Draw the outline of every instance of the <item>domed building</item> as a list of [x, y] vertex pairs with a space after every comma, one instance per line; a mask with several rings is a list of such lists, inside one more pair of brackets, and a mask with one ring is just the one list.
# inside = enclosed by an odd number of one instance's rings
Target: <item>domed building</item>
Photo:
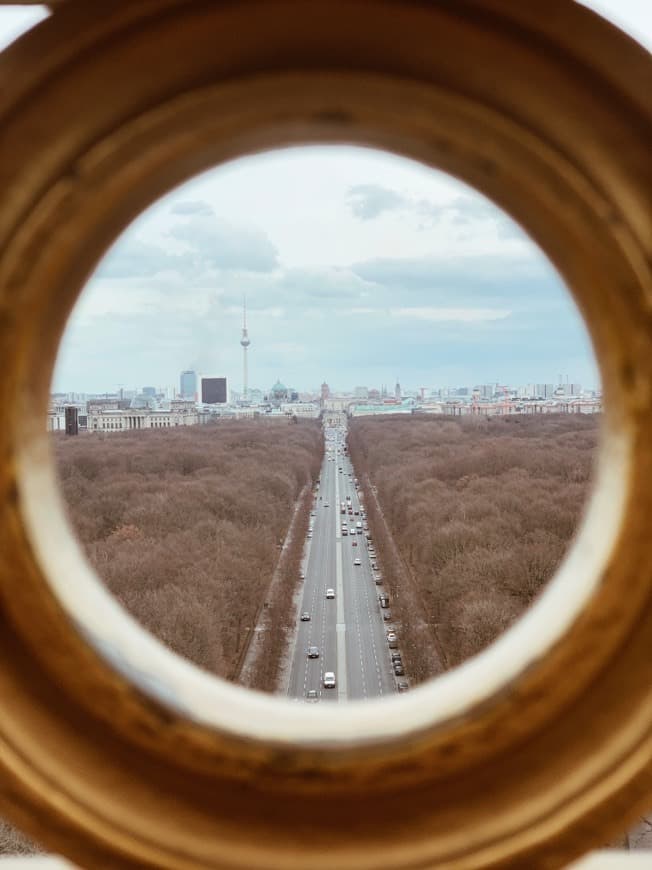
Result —
[[159, 408], [159, 404], [157, 400], [154, 396], [146, 395], [141, 393], [133, 398], [130, 405], [130, 409], [145, 410], [156, 410]]
[[289, 397], [289, 389], [278, 380], [271, 388], [269, 392], [269, 399], [274, 405], [278, 406], [282, 403], [288, 401]]

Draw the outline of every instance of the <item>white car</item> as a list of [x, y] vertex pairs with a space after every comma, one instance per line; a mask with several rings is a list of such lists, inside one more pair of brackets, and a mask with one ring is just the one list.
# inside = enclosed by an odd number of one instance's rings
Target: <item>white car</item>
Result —
[[336, 680], [334, 672], [324, 672], [324, 678], [323, 682], [324, 688], [336, 688]]
[[354, 561], [354, 566], [359, 566], [361, 565], [361, 561], [360, 558], [355, 558]]
[[328, 588], [325, 595], [326, 599], [334, 599], [335, 597], [335, 590], [331, 588]]

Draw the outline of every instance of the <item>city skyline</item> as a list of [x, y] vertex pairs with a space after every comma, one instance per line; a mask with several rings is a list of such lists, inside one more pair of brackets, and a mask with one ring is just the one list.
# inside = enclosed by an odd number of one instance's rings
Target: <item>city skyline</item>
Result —
[[[532, 381], [513, 380], [499, 381], [490, 379], [471, 383], [441, 384], [436, 383], [415, 385], [388, 382], [369, 384], [334, 385], [325, 378], [320, 385], [304, 390], [298, 390], [293, 383], [284, 384], [277, 377], [275, 384], [262, 386], [250, 385], [249, 392], [253, 403], [272, 392], [275, 386], [280, 385], [303, 395], [310, 395], [316, 399], [323, 397], [325, 388], [330, 396], [361, 398], [362, 391], [381, 396], [414, 397], [423, 394], [427, 396], [447, 394], [471, 397], [478, 390], [484, 399], [491, 388], [495, 388], [497, 393], [507, 390], [515, 393], [541, 386], [540, 393], [552, 394], [556, 390], [562, 390], [570, 386], [578, 388], [577, 392], [600, 394], [600, 389], [592, 385], [583, 384], [568, 374], [558, 374], [556, 378], [548, 380], [538, 378]], [[223, 381], [228, 397], [226, 401], [231, 401], [231, 395], [237, 396], [237, 401], [246, 401], [244, 391], [233, 388], [225, 376], [211, 375], [193, 370], [184, 370], [179, 373], [176, 385], [160, 384], [153, 386], [120, 384], [110, 390], [52, 390], [52, 396], [86, 396], [91, 397], [114, 396], [131, 398], [144, 395], [153, 397], [157, 395], [164, 396], [168, 399], [191, 399], [200, 404], [203, 381]], [[192, 381], [193, 388], [186, 387]]]
[[[187, 368], [225, 375], [233, 386], [242, 390], [243, 349], [239, 341], [242, 296], [247, 293], [251, 350], [247, 353], [250, 384], [261, 385], [280, 375], [301, 390], [315, 389], [326, 373], [338, 389], [349, 383], [389, 384], [399, 370], [405, 383], [447, 385], [500, 382], [554, 380], [559, 371], [597, 389], [599, 381], [583, 324], [554, 269], [517, 225], [480, 195], [451, 178], [419, 164], [364, 149], [317, 147], [265, 154], [233, 162], [193, 180], [154, 205], [122, 237], [99, 266], [71, 317], [54, 375], [54, 391], [111, 391], [120, 383], [175, 383], [178, 371]], [[652, 45], [652, 23], [647, 5], [637, 0], [598, 0], [584, 3], [625, 29], [645, 45]], [[47, 14], [45, 7], [0, 10], [0, 46]]]
[[[483, 197], [448, 176], [397, 156], [360, 148], [312, 147], [288, 149], [239, 160], [206, 174], [161, 200], [135, 222], [103, 259], [71, 317], [55, 372], [53, 389], [110, 390], [114, 383], [158, 381], [171, 384], [180, 367], [221, 374], [243, 391], [243, 353], [247, 353], [249, 383], [259, 385], [280, 374], [302, 392], [317, 387], [326, 372], [334, 383], [389, 383], [399, 369], [405, 382], [454, 384], [487, 381], [487, 372], [501, 383], [518, 371], [522, 380], [539, 380], [542, 372], [570, 372], [583, 383], [599, 384], [584, 325], [555, 270], [518, 226]], [[246, 293], [249, 353], [241, 346], [242, 299]], [[280, 212], [278, 202], [291, 189], [293, 200]]]

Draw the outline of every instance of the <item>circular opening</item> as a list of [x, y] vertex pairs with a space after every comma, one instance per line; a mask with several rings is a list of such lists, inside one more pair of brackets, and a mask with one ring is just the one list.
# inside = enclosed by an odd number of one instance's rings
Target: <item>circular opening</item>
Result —
[[[456, 717], [526, 669], [571, 625], [593, 586], [576, 578], [586, 553], [570, 555], [554, 585], [495, 646], [454, 673], [442, 673], [475, 653], [510, 624], [550, 578], [579, 518], [596, 431], [582, 413], [602, 408], [586, 335], [554, 270], [512, 221], [468, 187], [412, 161], [365, 149], [324, 147], [279, 151], [237, 161], [190, 182], [158, 203], [114, 245], [91, 281], [64, 341], [54, 384], [73, 388], [57, 395], [49, 427], [65, 428], [65, 402], [85, 429], [83, 447], [69, 439], [57, 445], [68, 503], [100, 577], [105, 569], [124, 604], [168, 644], [223, 676], [302, 701], [369, 699], [349, 716], [320, 702], [318, 725], [311, 705], [285, 710], [197, 672], [143, 635], [95, 582], [87, 565], [81, 582], [76, 546], [53, 579], [56, 592], [97, 649], [137, 685], [203, 723], [301, 742], [385, 737]], [[210, 485], [219, 488], [220, 467], [232, 487], [238, 475], [223, 452], [214, 466], [197, 455], [210, 447], [211, 424], [221, 422], [230, 451], [238, 452], [238, 439], [250, 439], [258, 463], [279, 437], [262, 426], [297, 421], [297, 409], [314, 427], [308, 444], [301, 427], [290, 430], [302, 471], [267, 513], [285, 511], [288, 521], [265, 528], [268, 579], [255, 590], [256, 602], [236, 613], [237, 600], [201, 588], [217, 559], [232, 560], [225, 574], [234, 586], [240, 579], [232, 561], [253, 538], [232, 527], [237, 546], [220, 548], [234, 504], [239, 514], [249, 510], [239, 494], [217, 507], [207, 499], [206, 485], [186, 496], [184, 488], [211, 469]], [[406, 502], [416, 532], [395, 542], [396, 518], [389, 515], [387, 467], [399, 462], [412, 487]], [[409, 503], [427, 489], [443, 531], [432, 537], [433, 570], [426, 550], [413, 557], [427, 527]], [[219, 606], [238, 622], [235, 653], [210, 653]], [[353, 464], [383, 442], [396, 452], [381, 465], [357, 473]], [[441, 453], [422, 456], [413, 473], [400, 446], [408, 441], [417, 453], [435, 437]], [[190, 578], [199, 550], [204, 572], [183, 606], [183, 562]], [[402, 705], [379, 721], [373, 699], [401, 693]], [[317, 414], [326, 434], [320, 492], [315, 431]], [[206, 514], [195, 528], [188, 519], [193, 497], [201, 497]], [[279, 628], [274, 619], [285, 620], [283, 645], [264, 645]], [[222, 524], [215, 547], [205, 546], [215, 515]], [[254, 415], [258, 420], [229, 428], [224, 417]], [[176, 381], [179, 387], [132, 389], [138, 383]], [[279, 563], [270, 562], [269, 546], [284, 540]], [[385, 383], [400, 364], [405, 386]], [[608, 552], [608, 536], [603, 536], [604, 552], [592, 546], [594, 565]], [[442, 588], [466, 583], [454, 600]], [[407, 699], [418, 682], [443, 674]], [[270, 648], [285, 660], [270, 669]], [[492, 384], [480, 375], [489, 369], [499, 373]], [[111, 455], [120, 473], [132, 479], [115, 481]], [[377, 391], [357, 386], [378, 379]], [[465, 611], [457, 630], [450, 616]], [[570, 379], [556, 371], [575, 366]], [[555, 475], [541, 480], [546, 465]]]
[[[52, 842], [67, 845], [81, 863], [149, 863], [155, 866], [221, 863], [249, 867], [330, 864], [397, 867], [475, 861], [479, 864], [557, 862], [592, 843], [601, 821], [612, 831], [620, 808], [641, 800], [649, 754], [649, 581], [646, 519], [649, 499], [649, 343], [646, 295], [647, 118], [637, 83], [644, 79], [647, 61], [627, 42], [572, 3], [550, 18], [519, 8], [410, 4], [271, 1], [264, 4], [117, 3], [98, 20], [83, 3], [66, 4], [4, 62], [13, 88], [2, 98], [5, 196], [1, 282], [12, 328], [1, 347], [7, 367], [6, 395], [24, 404], [5, 430], [0, 468], [9, 551], [17, 564], [0, 561], [7, 618], [3, 675], [16, 688], [2, 722], [3, 761], [36, 825], [46, 806], [54, 816]], [[321, 718], [206, 679], [112, 616], [114, 605], [91, 581], [72, 592], [82, 561], [62, 517], [43, 424], [51, 369], [64, 322], [86, 277], [128, 222], [175, 184], [233, 157], [284, 144], [360, 142], [405, 154], [465, 179], [520, 221], [566, 278], [589, 325], [608, 398], [597, 490], [576, 546], [538, 608], [489, 652], [456, 673], [386, 706], [372, 722], [372, 701]], [[105, 640], [125, 673], [142, 686], [163, 678], [145, 695], [111, 669], [71, 627], [61, 602], [96, 648]], [[314, 822], [326, 809], [342, 820], [340, 839]], [[478, 821], [469, 843], [469, 807]], [[42, 722], [53, 736], [44, 748]]]

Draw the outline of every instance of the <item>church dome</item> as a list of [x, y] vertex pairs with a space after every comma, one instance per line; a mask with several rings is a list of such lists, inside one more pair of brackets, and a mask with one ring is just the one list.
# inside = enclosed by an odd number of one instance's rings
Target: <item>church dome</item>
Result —
[[282, 395], [287, 394], [288, 388], [278, 380], [272, 387], [270, 393], [277, 395]]

